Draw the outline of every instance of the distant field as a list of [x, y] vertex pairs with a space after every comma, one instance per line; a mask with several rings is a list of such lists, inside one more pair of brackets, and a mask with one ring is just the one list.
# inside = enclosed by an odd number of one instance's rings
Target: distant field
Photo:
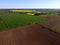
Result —
[[44, 18], [40, 16], [30, 16], [25, 14], [15, 13], [2, 13], [4, 14], [0, 14], [0, 31], [7, 29], [14, 28], [20, 26], [28, 25], [34, 23], [36, 23], [48, 20], [48, 18]]

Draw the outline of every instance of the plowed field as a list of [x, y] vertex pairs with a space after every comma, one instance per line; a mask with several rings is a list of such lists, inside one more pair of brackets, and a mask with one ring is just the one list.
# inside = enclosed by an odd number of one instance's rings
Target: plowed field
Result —
[[35, 24], [31, 25], [22, 27], [14, 28], [16, 29], [11, 29], [7, 31], [0, 32], [0, 45], [60, 45], [60, 35], [57, 34], [48, 30], [47, 28], [42, 28], [44, 27], [40, 26], [40, 24]]

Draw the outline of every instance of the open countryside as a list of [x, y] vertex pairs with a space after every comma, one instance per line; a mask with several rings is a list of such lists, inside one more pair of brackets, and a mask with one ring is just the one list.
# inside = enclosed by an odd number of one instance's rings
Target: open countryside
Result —
[[[28, 25], [34, 23], [42, 22], [43, 21], [47, 21], [48, 19], [49, 18], [44, 18], [41, 16], [37, 16], [38, 14], [35, 10], [35, 12], [32, 10], [9, 10], [5, 11], [5, 10], [1, 12], [0, 13], [0, 31], [5, 29], [14, 28], [20, 26]], [[37, 13], [37, 15], [34, 14]], [[39, 13], [39, 15], [40, 15], [40, 14]]]
[[60, 12], [59, 14], [60, 10], [50, 9], [0, 9], [0, 45], [60, 45]]

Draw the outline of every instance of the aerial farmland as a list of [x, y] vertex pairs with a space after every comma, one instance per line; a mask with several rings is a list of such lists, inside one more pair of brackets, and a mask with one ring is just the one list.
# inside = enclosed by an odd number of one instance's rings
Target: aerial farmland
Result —
[[60, 45], [60, 15], [59, 10], [52, 9], [54, 10], [50, 9], [1, 9], [0, 12], [0, 45]]
[[18, 27], [20, 27], [33, 24], [43, 22], [50, 20], [52, 20], [52, 17], [53, 19], [55, 15], [55, 18], [57, 14], [58, 16], [59, 12], [58, 14], [59, 10], [57, 11], [50, 9], [46, 10], [48, 9], [1, 9], [0, 12], [0, 31], [2, 31], [15, 28]]
[[21, 26], [19, 27], [23, 26], [35, 23], [46, 21], [49, 19], [47, 18], [45, 18], [41, 16], [35, 16], [34, 14], [38, 12], [35, 10], [1, 10], [0, 13], [0, 31], [8, 29], [15, 28]]
[[60, 0], [0, 0], [0, 45], [60, 45]]

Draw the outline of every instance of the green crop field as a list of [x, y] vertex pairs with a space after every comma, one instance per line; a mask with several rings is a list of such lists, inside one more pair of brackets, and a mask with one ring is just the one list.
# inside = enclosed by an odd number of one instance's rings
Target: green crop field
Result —
[[30, 16], [25, 14], [15, 13], [4, 13], [0, 14], [0, 31], [7, 29], [15, 28], [15, 27], [27, 25], [34, 23], [36, 23], [48, 20], [47, 18], [44, 18], [40, 16]]

